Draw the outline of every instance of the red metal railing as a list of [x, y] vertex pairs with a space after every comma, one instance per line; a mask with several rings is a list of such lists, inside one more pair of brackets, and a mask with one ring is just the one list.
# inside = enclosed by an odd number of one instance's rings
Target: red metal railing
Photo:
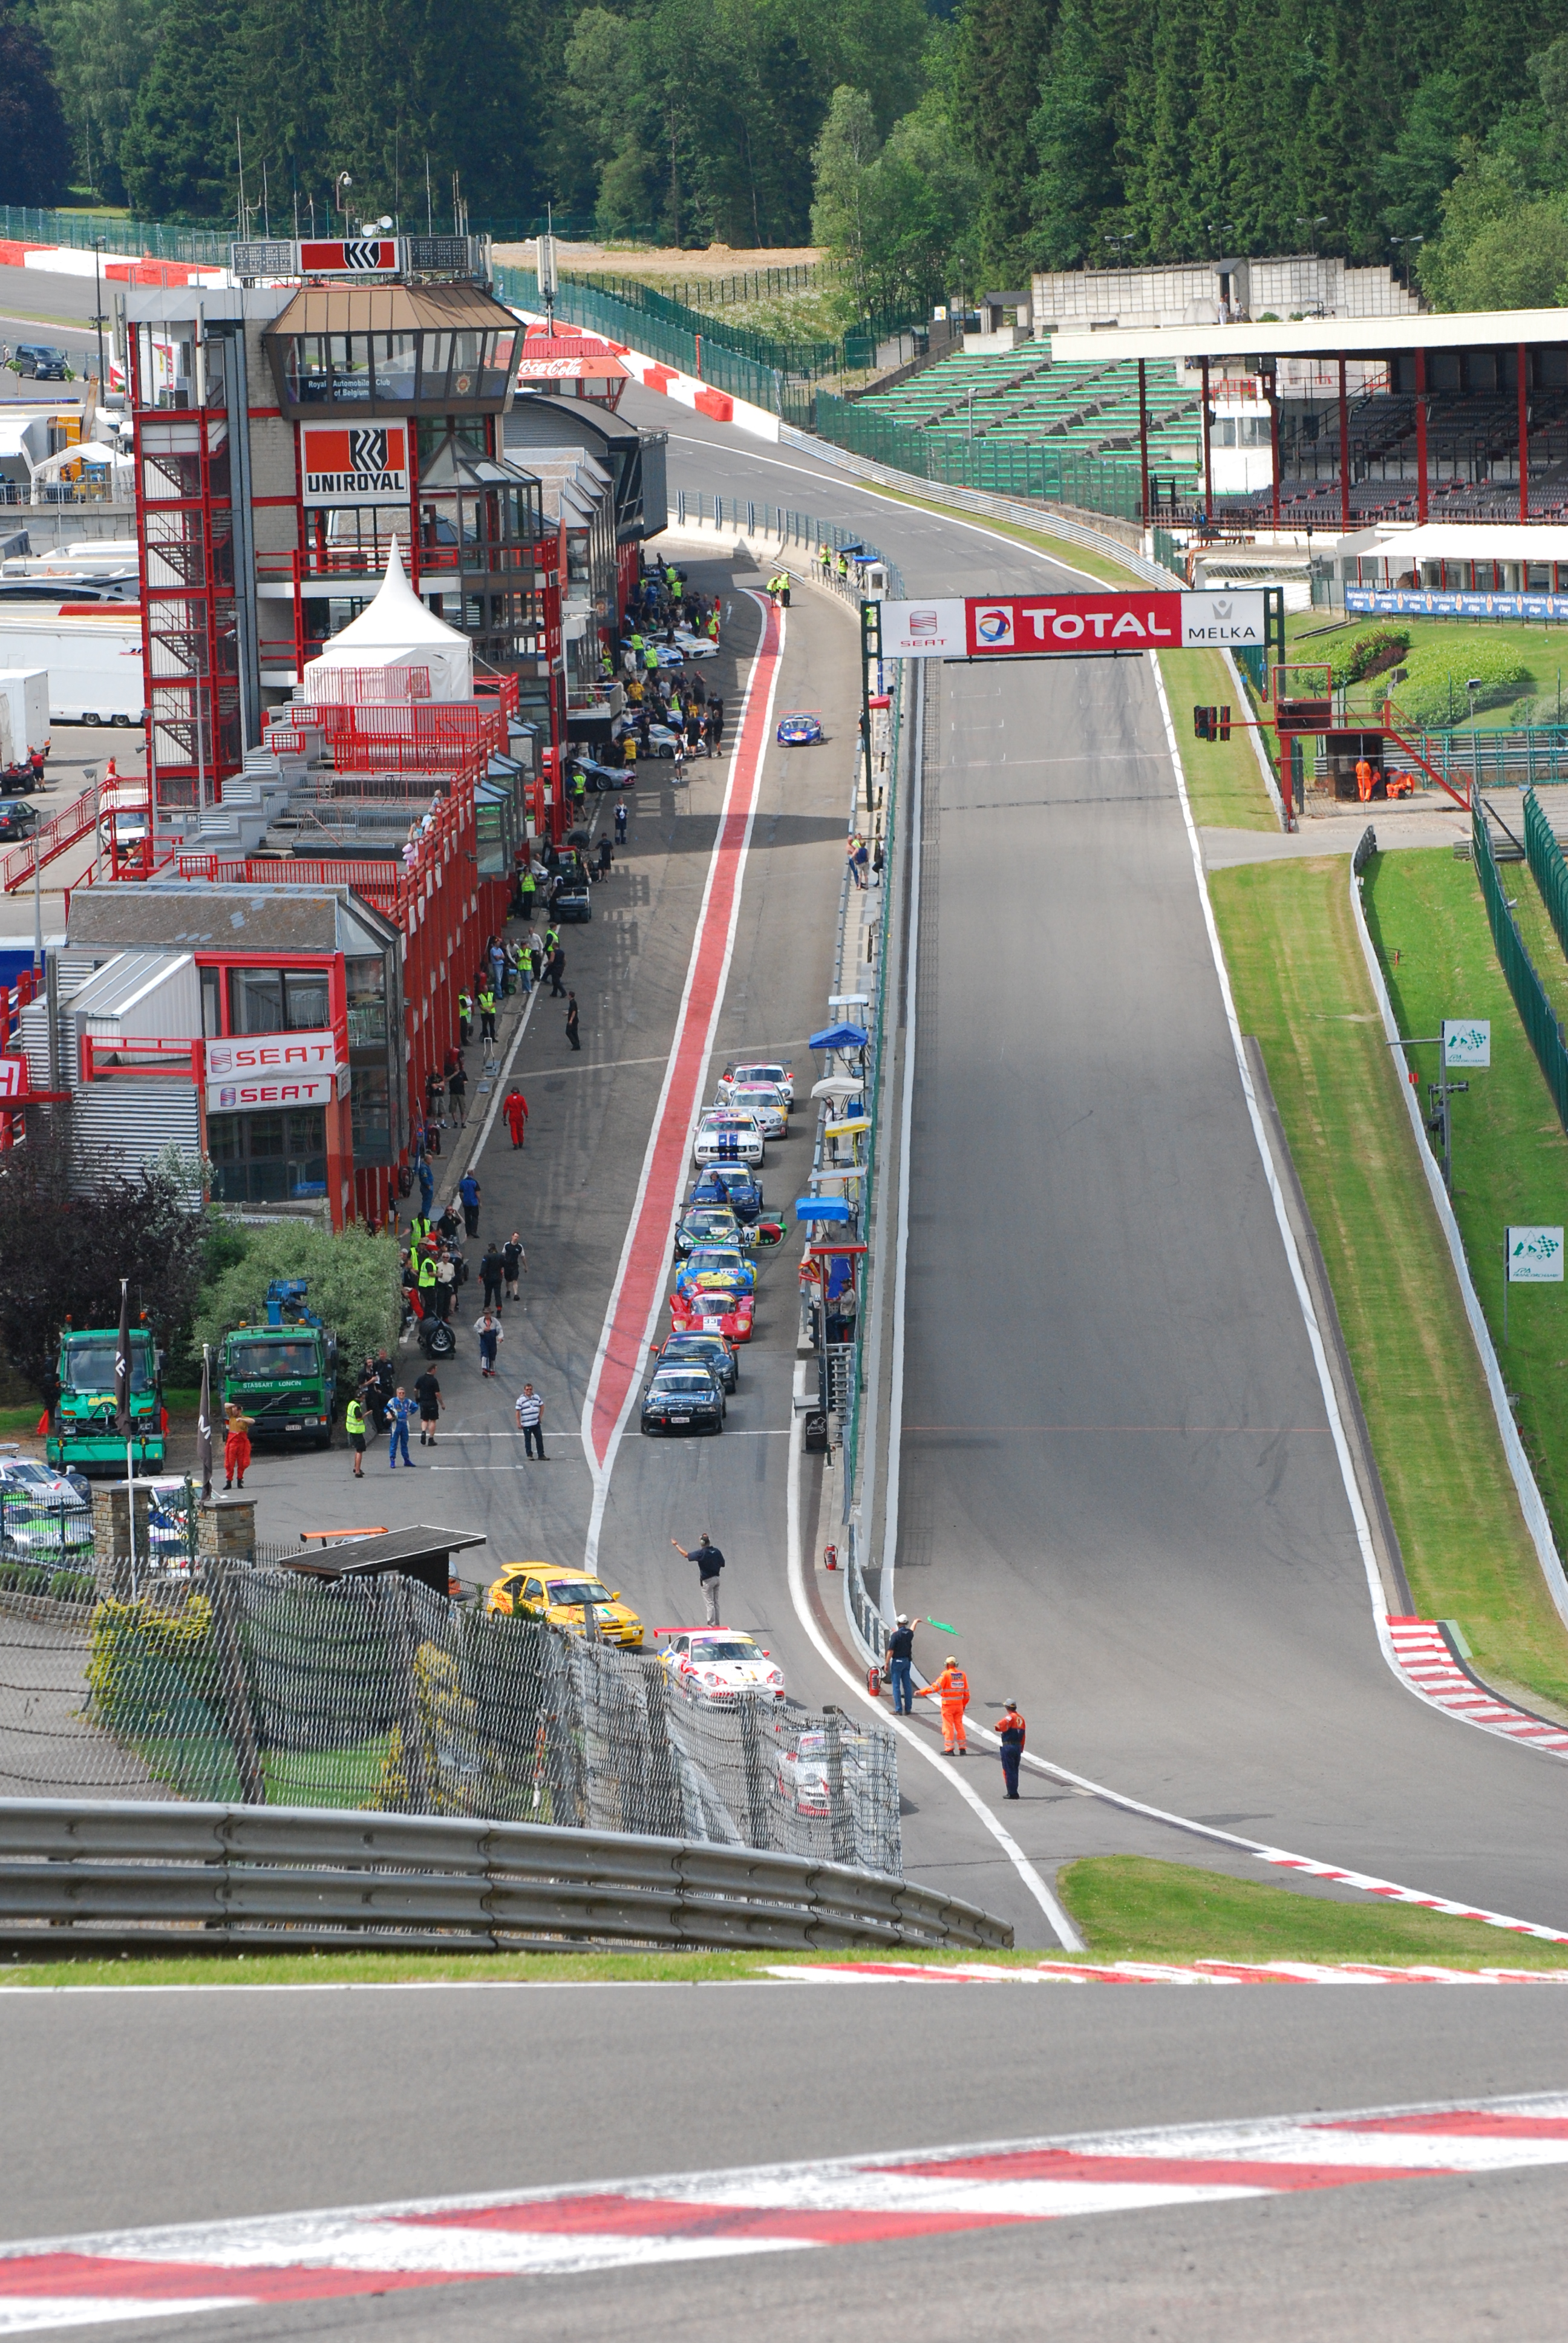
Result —
[[95, 828], [99, 813], [99, 786], [95, 783], [39, 829], [33, 838], [9, 851], [0, 862], [0, 880], [7, 895], [31, 880], [35, 868], [42, 869]]
[[200, 1081], [204, 1042], [199, 1039], [167, 1037], [120, 1037], [86, 1033], [81, 1037], [81, 1080], [89, 1082], [107, 1075], [172, 1076]]

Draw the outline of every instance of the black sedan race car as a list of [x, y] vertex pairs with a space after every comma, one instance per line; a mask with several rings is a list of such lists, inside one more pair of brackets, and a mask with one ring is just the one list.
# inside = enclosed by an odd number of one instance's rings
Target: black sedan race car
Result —
[[710, 1371], [727, 1393], [732, 1393], [738, 1389], [739, 1373], [738, 1354], [721, 1335], [693, 1332], [668, 1334], [662, 1345], [654, 1348], [658, 1366], [699, 1364]]
[[641, 1402], [640, 1431], [647, 1435], [681, 1432], [721, 1433], [724, 1428], [725, 1397], [710, 1369], [694, 1363], [658, 1364]]

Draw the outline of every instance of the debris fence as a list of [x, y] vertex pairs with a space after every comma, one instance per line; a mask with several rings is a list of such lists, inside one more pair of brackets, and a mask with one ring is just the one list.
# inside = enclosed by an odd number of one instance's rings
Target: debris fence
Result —
[[307, 1584], [279, 1569], [202, 1562], [155, 1574], [73, 1556], [73, 1570], [50, 1574], [49, 1591], [0, 1587], [0, 1796], [168, 1799], [354, 1809], [520, 1821], [751, 1846], [902, 1876], [896, 1743], [886, 1726], [758, 1697], [720, 1704], [691, 1695], [658, 1659], [453, 1601], [404, 1577]]

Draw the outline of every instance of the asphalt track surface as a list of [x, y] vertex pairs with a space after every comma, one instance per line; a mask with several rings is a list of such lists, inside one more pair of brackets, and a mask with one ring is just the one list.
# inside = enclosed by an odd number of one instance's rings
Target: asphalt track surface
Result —
[[[1563, 1770], [1432, 1715], [1383, 1666], [1308, 1345], [1245, 1111], [1149, 670], [1125, 663], [943, 673], [930, 708], [899, 1604], [959, 1623], [978, 1708], [1016, 1694], [1038, 1752], [1191, 1820], [1564, 1926]], [[0, 2227], [9, 2237], [1055, 2132], [1563, 2087], [1563, 2006], [1555, 1988], [1473, 1987], [1442, 2016], [1420, 1990], [757, 1986], [634, 1988], [0, 1997], [8, 2090], [0, 2096]], [[989, 2326], [1090, 2337], [1557, 2333], [1564, 2179], [1551, 2169], [1298, 2195], [769, 2257], [146, 2321], [126, 2334], [555, 2336], [568, 2325], [716, 2338], [751, 2318], [843, 2336], [910, 2324], [943, 2338]], [[562, 1559], [587, 1533], [593, 1485], [577, 1425], [678, 1004], [719, 787], [703, 776], [686, 802], [650, 784], [619, 906], [568, 947], [568, 982], [589, 971], [583, 1065], [567, 1061], [553, 1003], [524, 1039], [542, 1167], [481, 1166], [503, 1234], [526, 1210], [558, 1237], [520, 1347], [552, 1382], [552, 1461], [541, 1481], [472, 1441], [453, 1458], [461, 1503]], [[831, 1682], [785, 1612], [779, 1545], [789, 1353], [781, 1310], [745, 1364], [749, 1441], [622, 1444], [606, 1510], [601, 1559], [649, 1616], [681, 1617], [688, 1591], [664, 1540], [709, 1525], [738, 1560], [726, 1614], [774, 1631], [796, 1691], [819, 1700]], [[779, 857], [749, 870], [716, 1045], [796, 1047], [820, 1007], [844, 809], [841, 769], [771, 759], [759, 789]], [[671, 480], [793, 505], [859, 528], [900, 561], [910, 588], [979, 592], [1072, 580], [1011, 545], [866, 493], [809, 458], [748, 444], [640, 394], [626, 409], [671, 428]], [[1013, 1873], [929, 1767], [906, 1767], [908, 1864], [1043, 1932]], [[1034, 1778], [1011, 1825], [1041, 1869], [1086, 1846], [1124, 1845], [1245, 1869], [1246, 1859]], [[836, 612], [799, 596], [779, 688], [827, 698]], [[461, 1391], [500, 1433], [519, 1363], [508, 1342], [502, 1386]], [[995, 1761], [969, 1760], [990, 1796]]]

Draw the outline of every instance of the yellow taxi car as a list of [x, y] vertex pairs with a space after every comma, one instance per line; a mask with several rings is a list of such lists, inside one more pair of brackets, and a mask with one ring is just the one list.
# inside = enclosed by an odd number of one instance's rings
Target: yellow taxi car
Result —
[[536, 1561], [526, 1561], [506, 1565], [486, 1594], [486, 1609], [497, 1614], [527, 1616], [574, 1633], [585, 1633], [590, 1609], [598, 1637], [629, 1648], [640, 1648], [644, 1641], [644, 1624], [616, 1591], [605, 1590], [601, 1582], [582, 1573]]

